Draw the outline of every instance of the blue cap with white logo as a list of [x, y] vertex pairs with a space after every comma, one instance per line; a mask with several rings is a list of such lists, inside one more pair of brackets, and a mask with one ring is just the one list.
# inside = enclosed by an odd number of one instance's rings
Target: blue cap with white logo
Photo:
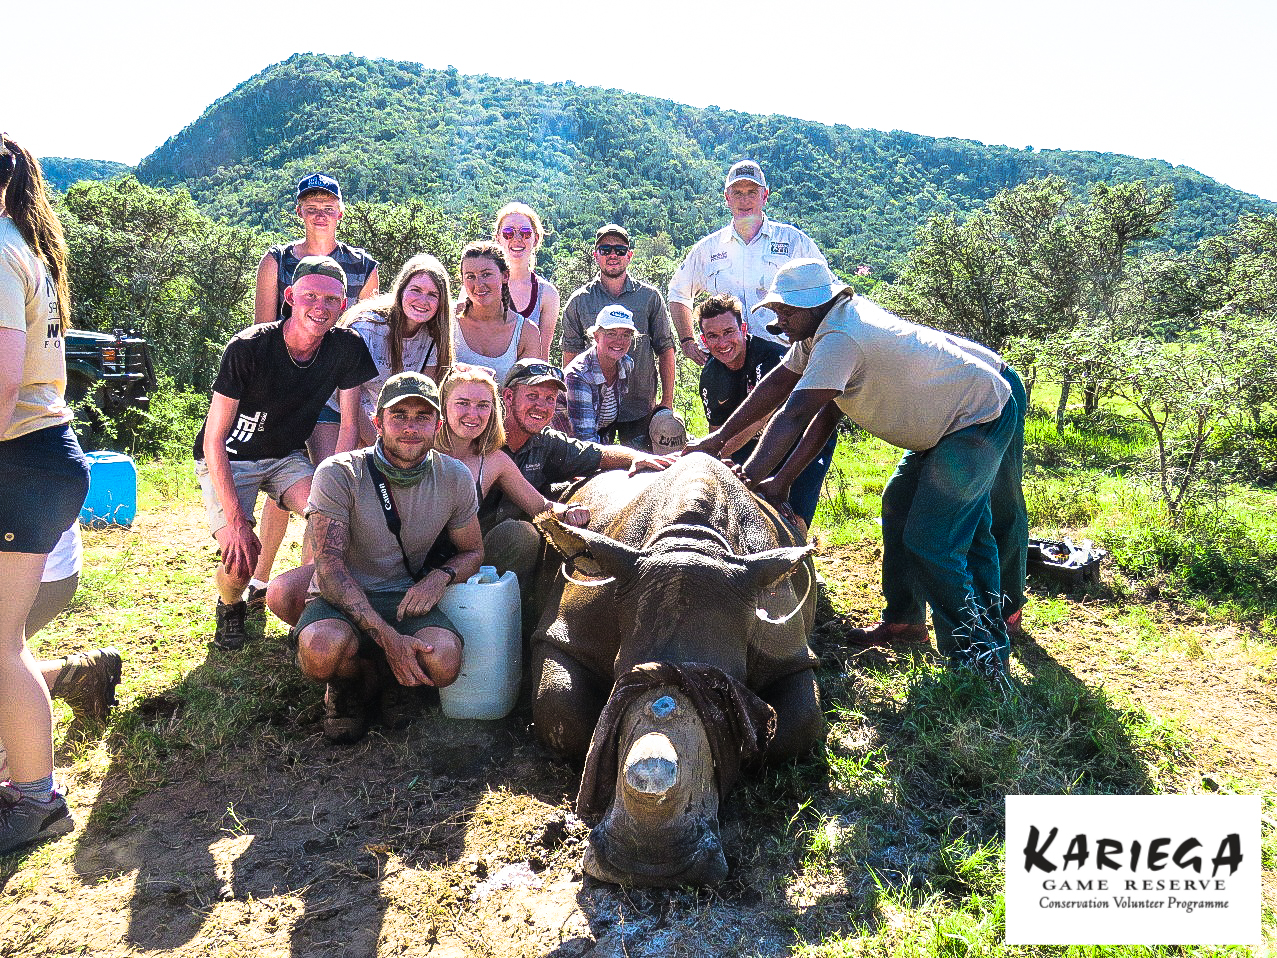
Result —
[[340, 187], [336, 178], [328, 174], [316, 172], [309, 175], [300, 180], [297, 187], [297, 198], [299, 202], [303, 195], [308, 192], [318, 190], [328, 192], [340, 201], [341, 197]]

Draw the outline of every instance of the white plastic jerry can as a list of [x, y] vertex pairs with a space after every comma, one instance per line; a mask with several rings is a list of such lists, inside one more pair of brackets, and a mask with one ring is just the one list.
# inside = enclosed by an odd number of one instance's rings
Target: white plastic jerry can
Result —
[[449, 718], [493, 720], [503, 718], [513, 709], [518, 697], [521, 673], [521, 616], [519, 583], [514, 572], [508, 571], [498, 578], [495, 567], [482, 565], [478, 573], [465, 582], [452, 585], [445, 592], [439, 606], [456, 627], [464, 640], [460, 674], [454, 683], [439, 690], [442, 710]]

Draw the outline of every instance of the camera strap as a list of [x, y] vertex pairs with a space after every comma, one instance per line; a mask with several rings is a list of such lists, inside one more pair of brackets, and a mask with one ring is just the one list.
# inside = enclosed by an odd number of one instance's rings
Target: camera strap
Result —
[[370, 456], [367, 465], [374, 484], [388, 529], [394, 536], [399, 546], [405, 568], [414, 582], [420, 582], [430, 567], [428, 557], [415, 571], [409, 558], [401, 536], [402, 524], [389, 484]]

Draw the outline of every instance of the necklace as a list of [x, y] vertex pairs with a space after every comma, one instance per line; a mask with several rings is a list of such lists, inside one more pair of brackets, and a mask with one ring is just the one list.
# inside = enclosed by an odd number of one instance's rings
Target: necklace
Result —
[[314, 352], [310, 359], [304, 362], [299, 362], [294, 356], [285, 336], [284, 343], [286, 353], [291, 363], [297, 368], [302, 370], [307, 369], [313, 365], [317, 358], [320, 350], [319, 346], [316, 347]]

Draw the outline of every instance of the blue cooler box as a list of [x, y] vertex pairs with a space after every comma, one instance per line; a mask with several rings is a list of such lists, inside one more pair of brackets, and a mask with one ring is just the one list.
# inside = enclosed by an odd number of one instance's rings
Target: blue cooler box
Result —
[[137, 468], [130, 456], [110, 451], [93, 451], [85, 453], [90, 465], [90, 484], [86, 500], [79, 517], [81, 522], [90, 525], [100, 525], [107, 524], [129, 526], [135, 518], [137, 509]]

